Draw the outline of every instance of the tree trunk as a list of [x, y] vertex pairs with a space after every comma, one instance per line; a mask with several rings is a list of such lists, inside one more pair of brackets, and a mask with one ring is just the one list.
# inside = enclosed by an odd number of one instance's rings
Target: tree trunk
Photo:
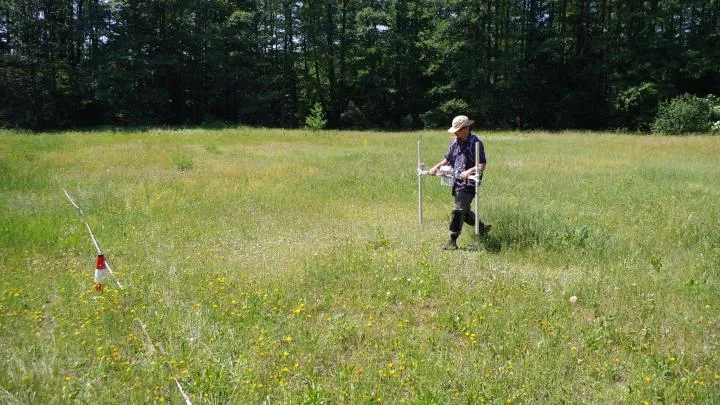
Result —
[[335, 39], [334, 34], [335, 29], [334, 22], [334, 8], [331, 1], [326, 6], [325, 26], [327, 50], [327, 55], [328, 59], [327, 64], [327, 69], [329, 85], [329, 102], [327, 107], [328, 113], [328, 120], [334, 123], [335, 119], [337, 102], [336, 95], [335, 61], [334, 44]]

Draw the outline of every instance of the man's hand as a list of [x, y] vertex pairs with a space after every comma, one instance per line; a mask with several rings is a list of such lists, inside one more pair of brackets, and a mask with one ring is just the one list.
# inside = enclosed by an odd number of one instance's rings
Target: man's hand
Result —
[[429, 175], [432, 176], [436, 176], [442, 166], [448, 164], [448, 161], [445, 159], [443, 159], [431, 168], [428, 172]]

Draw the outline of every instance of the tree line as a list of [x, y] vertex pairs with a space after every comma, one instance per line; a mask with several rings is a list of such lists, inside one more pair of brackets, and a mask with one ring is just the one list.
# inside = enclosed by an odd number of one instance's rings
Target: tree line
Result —
[[171, 125], [230, 124], [298, 128], [316, 104], [321, 106], [330, 128], [412, 129], [445, 127], [453, 114], [466, 113], [482, 128], [562, 128], [648, 130], [660, 102], [684, 93], [701, 96], [720, 93], [720, 0], [238, 0], [0, 0], [0, 126], [39, 130], [104, 125]]

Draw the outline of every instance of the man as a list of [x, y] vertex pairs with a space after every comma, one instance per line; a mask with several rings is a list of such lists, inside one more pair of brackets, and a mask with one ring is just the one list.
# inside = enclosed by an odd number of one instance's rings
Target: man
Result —
[[[443, 248], [447, 250], [458, 249], [457, 240], [462, 230], [463, 222], [475, 226], [475, 214], [470, 209], [470, 205], [475, 195], [475, 184], [470, 182], [469, 177], [475, 175], [476, 169], [475, 144], [479, 144], [479, 179], [483, 178], [482, 174], [486, 166], [486, 160], [483, 143], [478, 137], [471, 133], [471, 126], [475, 123], [463, 114], [454, 118], [448, 132], [454, 134], [455, 138], [450, 145], [444, 159], [439, 162], [429, 170], [429, 175], [436, 176], [441, 166], [448, 165], [452, 167], [455, 179], [452, 188], [452, 194], [454, 198], [454, 202], [449, 229], [450, 233], [449, 240]], [[484, 224], [480, 221], [479, 226], [481, 234], [487, 233], [492, 226]]]

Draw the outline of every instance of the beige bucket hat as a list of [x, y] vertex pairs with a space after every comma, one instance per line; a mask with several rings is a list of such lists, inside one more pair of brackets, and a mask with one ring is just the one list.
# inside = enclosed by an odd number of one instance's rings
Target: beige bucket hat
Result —
[[455, 117], [452, 121], [452, 125], [448, 130], [449, 133], [454, 133], [461, 129], [465, 127], [472, 126], [470, 125], [474, 124], [474, 120], [470, 120], [467, 116], [461, 115]]

